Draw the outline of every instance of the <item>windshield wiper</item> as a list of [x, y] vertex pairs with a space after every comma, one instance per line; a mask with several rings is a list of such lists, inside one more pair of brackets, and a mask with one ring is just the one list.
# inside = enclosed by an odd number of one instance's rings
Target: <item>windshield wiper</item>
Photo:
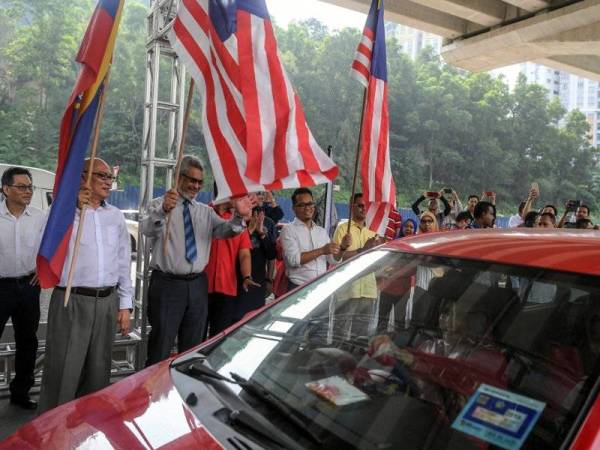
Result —
[[323, 441], [302, 421], [296, 416], [296, 411], [289, 407], [286, 403], [252, 380], [247, 380], [236, 373], [230, 372], [230, 374], [234, 381], [246, 392], [253, 397], [263, 401], [273, 407], [281, 413], [283, 418], [287, 419], [287, 420], [305, 433], [307, 437], [319, 446], [323, 446]]
[[[248, 381], [236, 374], [231, 374], [234, 379], [226, 377], [210, 367], [203, 364], [204, 358], [196, 358], [179, 364], [173, 367], [178, 371], [198, 379], [206, 378], [206, 377], [221, 381], [238, 385], [247, 393], [268, 403], [282, 413], [284, 418], [302, 430], [311, 440], [321, 446], [323, 442], [301, 421], [295, 416], [293, 410], [280, 400], [259, 386], [254, 382]], [[278, 444], [286, 448], [290, 448], [290, 441], [279, 437], [282, 431], [277, 427], [272, 425], [268, 422], [264, 423], [245, 411], [241, 410], [228, 411], [227, 420], [228, 424], [237, 424], [242, 425]], [[302, 448], [294, 442], [294, 448]]]

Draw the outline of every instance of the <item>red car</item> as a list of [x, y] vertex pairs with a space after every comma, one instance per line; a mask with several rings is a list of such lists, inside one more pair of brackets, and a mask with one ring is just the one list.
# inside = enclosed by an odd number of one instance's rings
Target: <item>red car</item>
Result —
[[59, 407], [26, 424], [0, 445], [0, 449], [113, 448], [130, 450], [163, 448], [292, 449], [576, 449], [600, 449], [600, 233], [585, 231], [516, 230], [472, 231], [429, 234], [398, 241], [363, 253], [263, 309], [203, 345], [140, 372], [101, 391]]

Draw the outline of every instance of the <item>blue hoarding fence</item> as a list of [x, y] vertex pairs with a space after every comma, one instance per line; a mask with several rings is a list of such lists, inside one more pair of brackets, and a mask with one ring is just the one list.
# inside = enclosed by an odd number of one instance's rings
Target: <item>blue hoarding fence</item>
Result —
[[[135, 186], [126, 186], [124, 190], [120, 191], [112, 191], [108, 202], [122, 210], [134, 210], [138, 208], [139, 196], [139, 187]], [[276, 197], [277, 202], [284, 211], [284, 222], [291, 222], [294, 218], [291, 199], [283, 197]], [[348, 217], [348, 204], [344, 203], [335, 203], [338, 219], [343, 219]], [[418, 222], [417, 218], [413, 211], [409, 208], [400, 208], [399, 211], [404, 221], [410, 218]], [[204, 203], [209, 203], [212, 199], [212, 192], [200, 192], [196, 199]], [[507, 228], [509, 217], [498, 217], [496, 223], [499, 228]], [[154, 198], [164, 195], [165, 189], [158, 187], [154, 189]]]

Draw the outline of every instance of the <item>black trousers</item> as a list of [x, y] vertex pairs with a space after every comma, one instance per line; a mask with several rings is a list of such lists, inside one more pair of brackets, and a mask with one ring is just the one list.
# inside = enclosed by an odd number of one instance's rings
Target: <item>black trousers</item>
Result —
[[295, 289], [300, 286], [296, 284], [291, 281], [288, 280], [288, 288], [287, 292], [289, 292]]
[[208, 312], [208, 322], [207, 333], [209, 337], [211, 337], [219, 333], [227, 328], [231, 325], [236, 322], [235, 318], [237, 297], [235, 297], [219, 293], [209, 293]]
[[148, 297], [148, 318], [151, 329], [149, 336], [147, 361], [146, 366], [154, 364], [169, 357], [172, 348], [177, 336], [178, 352], [182, 352], [198, 345], [202, 341], [207, 319], [207, 276], [203, 273], [192, 279], [180, 279], [174, 276], [154, 270], [151, 276]]
[[40, 292], [39, 286], [31, 286], [29, 282], [31, 277], [17, 281], [0, 280], [0, 337], [3, 332], [8, 319], [12, 320], [16, 346], [15, 369], [16, 374], [10, 385], [11, 397], [17, 399], [28, 398], [28, 393], [34, 382], [34, 370], [38, 346], [37, 331], [40, 319], [40, 306], [39, 302]]

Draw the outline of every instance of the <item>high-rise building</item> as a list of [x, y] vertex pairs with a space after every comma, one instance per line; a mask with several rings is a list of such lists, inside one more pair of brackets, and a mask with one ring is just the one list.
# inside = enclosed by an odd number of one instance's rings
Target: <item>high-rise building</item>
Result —
[[433, 48], [434, 52], [438, 54], [441, 52], [442, 42], [442, 37], [422, 31], [403, 25], [397, 25], [388, 30], [398, 41], [402, 47], [403, 51], [414, 60], [417, 56], [424, 48], [429, 47]]
[[585, 114], [590, 125], [590, 142], [595, 146], [600, 145], [600, 84], [596, 81], [577, 76], [566, 72], [554, 69], [538, 64], [529, 62], [521, 64], [519, 68], [521, 73], [525, 75], [529, 83], [534, 83], [542, 85], [547, 89], [549, 97], [553, 98], [558, 98], [563, 107], [569, 111], [578, 109]]
[[[500, 69], [494, 70], [493, 73], [504, 74], [509, 84], [513, 84], [515, 80], [514, 69], [526, 76], [529, 83], [535, 83], [547, 88], [548, 96], [552, 98], [558, 98], [563, 107], [569, 111], [578, 109], [585, 114], [590, 125], [590, 142], [595, 146], [600, 145], [600, 83], [558, 70], [535, 63], [529, 62], [515, 66], [511, 66], [510, 70]], [[437, 53], [441, 53], [442, 37], [428, 33], [403, 25], [387, 23], [386, 28], [387, 34], [396, 38], [402, 47], [403, 51], [413, 59], [425, 48], [429, 46]]]

